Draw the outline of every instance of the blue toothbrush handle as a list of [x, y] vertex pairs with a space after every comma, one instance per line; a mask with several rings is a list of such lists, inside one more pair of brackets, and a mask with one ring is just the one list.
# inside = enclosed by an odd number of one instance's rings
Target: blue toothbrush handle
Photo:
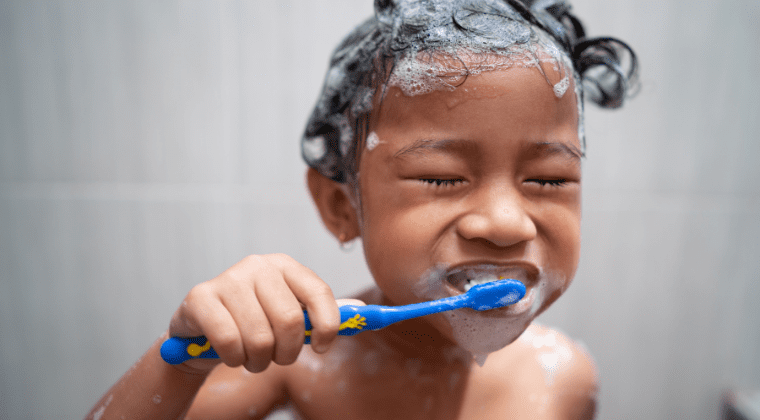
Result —
[[161, 356], [163, 360], [170, 364], [180, 364], [188, 360], [196, 358], [203, 358], [214, 359], [219, 357], [208, 341], [205, 336], [199, 336], [190, 338], [172, 337], [164, 341], [160, 350]]
[[[214, 359], [219, 357], [204, 335], [190, 338], [172, 337], [164, 341], [161, 347], [161, 356], [168, 364], [180, 364], [190, 359], [201, 358]], [[381, 328], [387, 325], [381, 321], [384, 317], [382, 307], [375, 305], [361, 306], [347, 305], [340, 308], [341, 318], [341, 326], [338, 334], [347, 336], [354, 335], [366, 330], [373, 330]], [[308, 314], [304, 310], [305, 324], [305, 344], [310, 344], [312, 326]]]
[[[388, 314], [392, 308], [378, 305], [368, 305], [364, 306], [354, 305], [346, 305], [339, 308], [341, 317], [341, 323], [339, 329], [338, 335], [349, 336], [355, 335], [364, 331], [380, 329], [390, 324]], [[306, 336], [305, 339], [305, 344], [310, 344], [312, 326], [308, 314], [304, 310]]]

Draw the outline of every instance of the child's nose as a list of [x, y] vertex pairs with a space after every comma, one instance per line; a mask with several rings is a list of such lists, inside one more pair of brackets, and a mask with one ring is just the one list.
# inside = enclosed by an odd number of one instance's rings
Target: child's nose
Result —
[[537, 233], [536, 225], [526, 210], [523, 199], [517, 191], [502, 186], [485, 190], [474, 200], [470, 209], [458, 222], [457, 229], [459, 235], [466, 239], [483, 239], [500, 247], [506, 247], [534, 239]]

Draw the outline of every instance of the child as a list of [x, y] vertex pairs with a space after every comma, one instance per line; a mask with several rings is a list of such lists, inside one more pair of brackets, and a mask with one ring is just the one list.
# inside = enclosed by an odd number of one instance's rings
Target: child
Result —
[[[583, 93], [602, 106], [619, 107], [635, 74], [635, 56], [625, 44], [610, 38], [586, 39], [581, 26], [563, 1], [473, 0], [375, 0], [376, 15], [358, 27], [335, 52], [322, 95], [309, 122], [302, 144], [310, 192], [325, 225], [341, 243], [360, 238], [376, 287], [358, 295], [355, 304], [404, 305], [463, 293], [469, 285], [492, 278], [513, 278], [525, 283], [527, 295], [513, 306], [484, 312], [462, 309], [411, 320], [352, 337], [336, 337], [340, 321], [338, 307], [350, 301], [336, 301], [324, 280], [286, 255], [249, 256], [214, 279], [193, 288], [172, 317], [169, 329], [94, 407], [91, 418], [259, 418], [288, 402], [296, 413], [308, 419], [552, 419], [593, 418], [597, 385], [594, 365], [587, 353], [556, 331], [530, 323], [568, 288], [578, 264], [580, 239], [581, 161], [583, 154]], [[173, 367], [161, 360], [158, 347], [167, 336], [191, 337], [205, 334], [222, 360], [194, 359]], [[304, 346], [304, 307], [314, 325], [310, 346]], [[628, 52], [628, 71], [623, 70], [620, 54]]]

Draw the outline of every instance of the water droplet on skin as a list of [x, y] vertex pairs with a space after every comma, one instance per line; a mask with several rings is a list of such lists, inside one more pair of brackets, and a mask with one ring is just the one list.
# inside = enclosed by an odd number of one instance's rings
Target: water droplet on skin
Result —
[[424, 403], [424, 410], [427, 411], [431, 411], [434, 405], [434, 400], [432, 396], [427, 396]]
[[338, 392], [343, 393], [345, 393], [347, 389], [347, 383], [345, 379], [340, 379], [336, 385]]
[[209, 392], [219, 393], [223, 393], [228, 392], [234, 387], [233, 383], [227, 382], [219, 382], [212, 385], [208, 388]]
[[157, 395], [154, 395], [152, 399], [153, 403], [157, 405], [161, 403], [162, 399], [160, 395], [156, 394]]
[[104, 406], [99, 407], [93, 414], [93, 420], [100, 420], [100, 419], [103, 415], [107, 406], [111, 403], [113, 399], [113, 395], [112, 394], [107, 397], [107, 398], [103, 405]]
[[309, 349], [305, 348], [298, 356], [297, 362], [310, 371], [316, 373], [323, 369], [323, 364], [322, 360]]
[[362, 367], [364, 372], [369, 375], [373, 375], [377, 373], [379, 369], [379, 355], [375, 352], [368, 352], [364, 357]]
[[457, 372], [455, 372], [450, 375], [449, 380], [449, 390], [452, 391], [454, 390], [459, 382], [460, 378], [460, 374]]
[[421, 369], [421, 360], [414, 358], [407, 360], [405, 364], [406, 370], [410, 378], [415, 378], [419, 376]]

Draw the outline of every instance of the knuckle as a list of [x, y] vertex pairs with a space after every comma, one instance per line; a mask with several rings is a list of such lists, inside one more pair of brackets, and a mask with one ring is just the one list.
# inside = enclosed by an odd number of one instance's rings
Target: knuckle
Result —
[[304, 330], [304, 317], [303, 312], [299, 309], [291, 309], [289, 310], [285, 310], [280, 316], [278, 322], [280, 329], [289, 330], [297, 329]]
[[339, 320], [335, 321], [330, 321], [324, 324], [320, 325], [315, 334], [318, 334], [322, 338], [330, 338], [330, 339], [338, 334], [340, 327], [340, 321]]
[[256, 265], [260, 264], [262, 260], [262, 256], [260, 255], [255, 254], [251, 254], [243, 258], [242, 262], [248, 264], [252, 264]]
[[266, 358], [267, 354], [271, 356], [275, 344], [275, 340], [273, 335], [270, 331], [257, 333], [250, 337], [245, 339], [246, 352], [249, 356], [250, 359]]
[[294, 262], [293, 258], [286, 254], [282, 253], [273, 253], [275, 254], [271, 254], [267, 255], [271, 260], [281, 266], [283, 265], [290, 264]]
[[303, 298], [305, 304], [309, 307], [312, 305], [316, 305], [330, 303], [334, 302], [335, 300], [332, 290], [329, 285], [320, 280], [310, 283], [308, 290], [309, 290], [308, 295]]
[[224, 362], [230, 366], [238, 366], [245, 361], [244, 355], [240, 350], [241, 344], [239, 338], [232, 334], [224, 334], [213, 337], [213, 346]]
[[310, 294], [317, 298], [329, 298], [334, 301], [332, 291], [329, 285], [322, 281], [319, 281], [310, 287]]
[[210, 296], [214, 294], [211, 286], [208, 282], [204, 282], [194, 286], [190, 290], [186, 296], [184, 300], [190, 304], [194, 304], [204, 300]]

